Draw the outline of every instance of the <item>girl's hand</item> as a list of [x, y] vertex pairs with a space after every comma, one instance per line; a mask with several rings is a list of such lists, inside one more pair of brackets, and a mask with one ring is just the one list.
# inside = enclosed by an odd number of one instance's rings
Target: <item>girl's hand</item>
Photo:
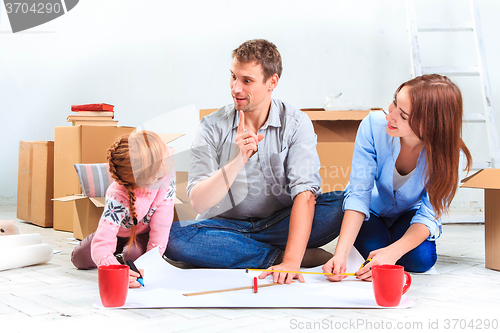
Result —
[[393, 252], [396, 252], [387, 247], [372, 251], [367, 258], [372, 260], [371, 262], [361, 269], [356, 272], [357, 278], [364, 281], [372, 281], [372, 274], [371, 267], [374, 265], [378, 265], [387, 264], [394, 265], [400, 257]]
[[[346, 260], [340, 256], [338, 255], [334, 255], [322, 268], [324, 273], [332, 273], [336, 274], [345, 273], [346, 269]], [[327, 279], [331, 281], [337, 282], [342, 280], [346, 278], [348, 276], [336, 275], [326, 275]]]
[[[137, 278], [139, 278], [140, 274], [130, 269], [129, 272], [129, 288], [137, 288], [141, 287], [141, 285], [137, 280]], [[144, 271], [143, 269], [139, 269], [140, 272], [143, 277], [144, 277]]]

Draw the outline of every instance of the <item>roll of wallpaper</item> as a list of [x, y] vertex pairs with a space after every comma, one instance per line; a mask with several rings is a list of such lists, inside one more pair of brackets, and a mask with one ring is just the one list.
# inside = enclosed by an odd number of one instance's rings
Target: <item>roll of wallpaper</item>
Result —
[[[0, 271], [9, 269], [22, 267], [45, 263], [51, 260], [53, 256], [53, 251], [52, 247], [48, 244], [42, 243], [44, 244], [36, 244], [21, 246], [12, 247], [9, 251], [8, 255], [3, 255], [0, 259]], [[7, 237], [12, 237], [10, 236], [4, 236]]]
[[42, 239], [40, 234], [21, 234], [17, 235], [0, 236], [0, 249], [3, 249], [23, 246], [37, 244], [41, 244]]

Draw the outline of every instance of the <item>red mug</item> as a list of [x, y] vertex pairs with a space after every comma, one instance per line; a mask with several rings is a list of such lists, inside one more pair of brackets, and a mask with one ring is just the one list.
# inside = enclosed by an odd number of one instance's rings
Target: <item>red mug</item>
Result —
[[98, 277], [99, 291], [102, 304], [106, 307], [120, 307], [125, 304], [128, 291], [129, 279], [129, 267], [126, 265], [105, 265], [98, 267]]
[[405, 272], [403, 266], [395, 265], [374, 265], [372, 268], [372, 276], [374, 293], [376, 302], [379, 306], [388, 307], [394, 307], [400, 305], [401, 296], [407, 292], [411, 284], [411, 277], [409, 273]]

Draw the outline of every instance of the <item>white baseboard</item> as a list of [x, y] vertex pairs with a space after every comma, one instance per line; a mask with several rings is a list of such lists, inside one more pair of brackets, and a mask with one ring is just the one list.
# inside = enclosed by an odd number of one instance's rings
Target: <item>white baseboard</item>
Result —
[[448, 214], [443, 216], [442, 219], [442, 224], [463, 223], [484, 223], [485, 219], [484, 216], [484, 212], [453, 212], [453, 211]]

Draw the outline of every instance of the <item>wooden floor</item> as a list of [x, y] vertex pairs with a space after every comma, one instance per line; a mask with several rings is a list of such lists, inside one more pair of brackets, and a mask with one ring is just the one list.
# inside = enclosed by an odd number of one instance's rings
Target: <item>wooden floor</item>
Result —
[[[493, 324], [500, 330], [500, 272], [484, 268], [484, 224], [447, 224], [443, 226], [443, 235], [438, 241], [438, 260], [436, 267], [439, 275], [412, 275], [413, 283], [407, 295], [417, 303], [414, 307], [407, 309], [234, 309], [227, 308], [213, 309], [98, 309], [92, 306], [98, 296], [97, 271], [84, 271], [75, 269], [69, 259], [74, 246], [71, 233], [42, 228], [18, 221], [21, 233], [40, 233], [44, 242], [61, 251], [47, 264], [4, 271], [0, 271], [0, 322], [1, 332], [69, 332], [130, 332], [134, 331], [151, 332], [153, 328], [160, 332], [234, 332], [333, 331], [352, 331], [376, 329], [428, 331], [445, 330], [449, 331], [468, 330], [472, 327], [485, 329]], [[0, 203], [0, 219], [15, 219], [15, 202]], [[334, 251], [334, 242], [324, 248]]]

